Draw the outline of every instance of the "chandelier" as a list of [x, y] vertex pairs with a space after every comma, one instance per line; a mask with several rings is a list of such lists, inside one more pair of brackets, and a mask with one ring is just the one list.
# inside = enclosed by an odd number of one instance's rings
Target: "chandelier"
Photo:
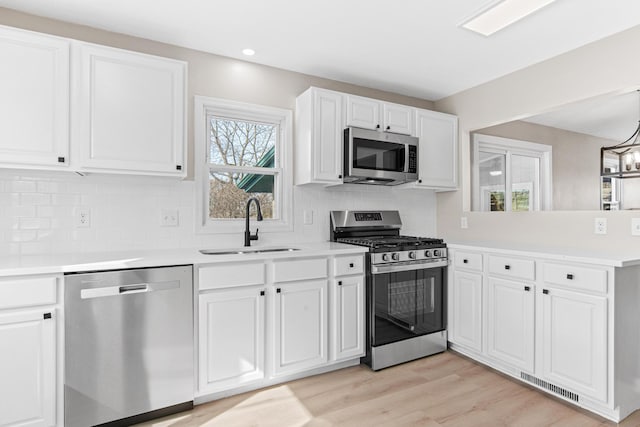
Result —
[[[616, 145], [601, 148], [601, 176], [605, 177], [628, 178], [635, 178], [640, 177], [640, 119], [638, 125], [632, 135], [624, 141]], [[640, 90], [637, 91], [640, 101]]]

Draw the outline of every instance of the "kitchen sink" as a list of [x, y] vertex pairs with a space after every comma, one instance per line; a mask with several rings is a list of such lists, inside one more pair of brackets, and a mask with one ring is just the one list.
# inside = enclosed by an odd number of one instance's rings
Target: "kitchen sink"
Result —
[[290, 252], [299, 250], [301, 249], [297, 248], [283, 247], [285, 248], [263, 248], [249, 249], [251, 248], [236, 250], [214, 250], [206, 249], [200, 250], [200, 253], [207, 255], [219, 255], [252, 254], [262, 253], [281, 252]]

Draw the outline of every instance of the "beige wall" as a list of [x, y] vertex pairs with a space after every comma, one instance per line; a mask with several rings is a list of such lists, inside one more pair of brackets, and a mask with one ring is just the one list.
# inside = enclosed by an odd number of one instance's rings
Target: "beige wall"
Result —
[[[640, 62], [633, 54], [637, 49], [640, 38], [640, 25], [631, 29], [503, 77], [436, 102], [436, 109], [458, 115], [460, 122], [460, 143], [461, 191], [438, 194], [438, 233], [451, 241], [490, 241], [507, 243], [516, 242], [529, 244], [533, 247], [548, 246], [615, 251], [640, 251], [640, 239], [630, 236], [630, 220], [639, 212], [564, 211], [544, 212], [494, 213], [468, 212], [470, 203], [469, 148], [469, 133], [475, 130], [519, 119], [555, 109], [573, 102], [610, 93], [634, 90], [640, 85]], [[605, 217], [608, 221], [608, 235], [593, 234], [595, 217]], [[460, 216], [468, 217], [469, 229], [460, 229]]]
[[66, 37], [74, 39], [182, 60], [188, 62], [188, 106], [189, 176], [193, 177], [193, 99], [194, 95], [215, 97], [291, 109], [295, 109], [295, 98], [310, 86], [315, 86], [433, 110], [433, 103], [427, 100], [419, 99], [307, 75], [174, 46], [87, 27], [34, 16], [0, 7], [0, 24]]
[[533, 142], [552, 146], [553, 210], [598, 210], [600, 206], [600, 177], [599, 173], [600, 163], [600, 147], [613, 145], [617, 142], [593, 136], [522, 121], [515, 121], [486, 128], [476, 131], [481, 134]]

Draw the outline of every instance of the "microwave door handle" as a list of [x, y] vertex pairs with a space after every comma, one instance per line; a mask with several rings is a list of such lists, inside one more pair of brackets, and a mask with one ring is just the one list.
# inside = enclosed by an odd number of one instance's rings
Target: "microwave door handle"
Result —
[[410, 149], [410, 145], [405, 145], [405, 156], [403, 168], [403, 172], [407, 174], [409, 173], [409, 167]]

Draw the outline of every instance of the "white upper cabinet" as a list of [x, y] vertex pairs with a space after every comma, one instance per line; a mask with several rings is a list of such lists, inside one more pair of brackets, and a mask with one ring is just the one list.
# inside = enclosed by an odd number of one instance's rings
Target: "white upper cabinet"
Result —
[[343, 172], [343, 150], [344, 128], [350, 126], [410, 135], [419, 137], [418, 160], [419, 182], [406, 184], [398, 187], [432, 189], [443, 191], [456, 190], [458, 171], [457, 165], [458, 123], [455, 116], [343, 93], [311, 87], [296, 99], [295, 184], [316, 184], [333, 185], [342, 184]]
[[457, 162], [458, 154], [458, 120], [456, 116], [427, 110], [417, 109], [416, 114], [416, 136], [420, 139], [418, 153], [418, 172], [419, 178], [417, 186], [431, 188], [439, 190], [457, 190], [458, 174]]
[[78, 77], [73, 112], [73, 142], [77, 150], [77, 170], [92, 171], [174, 176], [185, 176], [184, 150], [185, 140], [185, 62], [85, 43], [79, 43], [74, 47], [75, 71]]
[[343, 131], [343, 95], [339, 93], [312, 87], [297, 98], [296, 103], [295, 181], [297, 185], [310, 183], [330, 185], [342, 184], [342, 163], [343, 155], [342, 151]]
[[7, 167], [50, 169], [68, 165], [69, 157], [69, 40], [46, 35], [4, 27], [0, 27], [0, 128], [0, 166]]
[[409, 135], [413, 133], [413, 108], [408, 106], [383, 102], [373, 99], [351, 95], [346, 96], [346, 125], [362, 128], [380, 130]]

